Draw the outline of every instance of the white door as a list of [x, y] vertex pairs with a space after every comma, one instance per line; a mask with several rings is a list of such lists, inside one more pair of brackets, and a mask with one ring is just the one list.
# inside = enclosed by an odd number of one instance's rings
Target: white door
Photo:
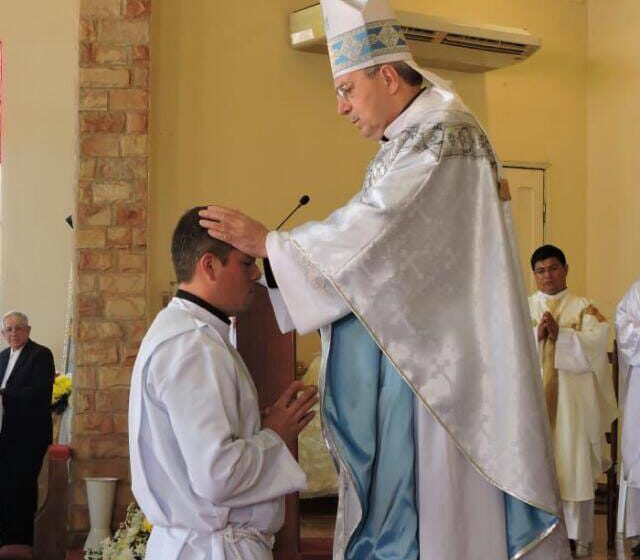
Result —
[[528, 295], [536, 290], [530, 266], [530, 258], [534, 250], [544, 243], [544, 170], [512, 167], [504, 166], [503, 171], [503, 176], [508, 179], [512, 198], [512, 212], [517, 236], [520, 255], [521, 266]]

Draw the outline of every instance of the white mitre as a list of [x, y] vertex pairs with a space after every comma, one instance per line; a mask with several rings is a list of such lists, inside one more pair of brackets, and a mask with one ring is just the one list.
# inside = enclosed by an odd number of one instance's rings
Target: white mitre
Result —
[[380, 64], [400, 61], [404, 61], [443, 93], [455, 94], [450, 85], [442, 79], [418, 66], [413, 58], [397, 17], [387, 0], [321, 0], [325, 31], [332, 69], [334, 79], [347, 73]]

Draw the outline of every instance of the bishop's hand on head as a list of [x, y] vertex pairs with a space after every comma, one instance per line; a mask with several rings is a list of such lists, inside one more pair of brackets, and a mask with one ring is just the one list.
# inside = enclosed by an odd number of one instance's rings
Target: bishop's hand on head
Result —
[[[214, 205], [210, 205], [199, 212], [201, 218], [200, 225], [208, 230], [209, 235], [233, 246], [237, 249], [251, 256], [266, 258], [266, 237], [269, 231], [263, 224], [236, 210]], [[307, 195], [303, 195], [299, 200], [298, 204], [280, 223], [274, 230], [278, 231], [298, 209], [308, 203], [311, 198]]]
[[213, 205], [199, 211], [200, 218], [200, 225], [208, 230], [209, 235], [233, 246], [237, 249], [253, 257], [266, 257], [266, 237], [269, 231], [263, 224], [236, 210]]

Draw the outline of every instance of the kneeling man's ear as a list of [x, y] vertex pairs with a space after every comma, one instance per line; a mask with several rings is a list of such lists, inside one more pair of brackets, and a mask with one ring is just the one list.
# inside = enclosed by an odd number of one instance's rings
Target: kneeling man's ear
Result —
[[201, 268], [203, 273], [211, 280], [216, 280], [217, 271], [221, 264], [220, 260], [214, 255], [210, 253], [205, 253], [200, 259], [197, 265], [197, 267]]

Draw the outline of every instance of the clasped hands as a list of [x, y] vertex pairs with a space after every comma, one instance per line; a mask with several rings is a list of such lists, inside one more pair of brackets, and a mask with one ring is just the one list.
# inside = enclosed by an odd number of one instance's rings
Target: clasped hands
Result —
[[316, 414], [310, 409], [318, 402], [317, 387], [312, 385], [305, 386], [301, 381], [294, 381], [274, 404], [266, 408], [262, 414], [262, 428], [274, 431], [288, 444], [294, 443], [298, 435], [309, 423]]
[[552, 341], [556, 341], [558, 337], [559, 327], [556, 321], [553, 317], [551, 313], [548, 311], [543, 314], [543, 315], [539, 324], [537, 328], [537, 340], [540, 341], [548, 339]]

